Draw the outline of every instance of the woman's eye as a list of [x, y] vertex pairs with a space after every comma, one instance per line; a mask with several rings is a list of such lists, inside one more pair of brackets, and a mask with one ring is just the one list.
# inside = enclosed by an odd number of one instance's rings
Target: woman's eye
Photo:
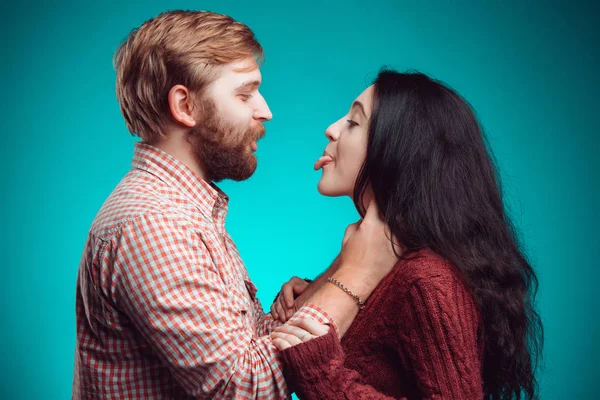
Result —
[[358, 123], [350, 119], [346, 120], [351, 128], [359, 125]]

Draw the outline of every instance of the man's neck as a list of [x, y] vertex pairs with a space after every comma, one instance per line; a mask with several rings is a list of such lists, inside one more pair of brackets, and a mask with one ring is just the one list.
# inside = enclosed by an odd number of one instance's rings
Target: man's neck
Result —
[[196, 155], [194, 151], [193, 146], [187, 139], [187, 133], [182, 131], [175, 131], [169, 133], [164, 137], [156, 141], [149, 144], [163, 151], [181, 162], [185, 165], [201, 178], [208, 183], [212, 181], [211, 177], [206, 173], [205, 169]]

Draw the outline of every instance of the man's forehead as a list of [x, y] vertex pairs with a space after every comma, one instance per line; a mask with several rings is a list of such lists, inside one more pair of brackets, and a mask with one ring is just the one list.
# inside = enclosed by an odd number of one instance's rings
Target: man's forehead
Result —
[[254, 59], [250, 58], [245, 58], [247, 59], [238, 60], [233, 62], [228, 65], [230, 65], [232, 70], [236, 72], [251, 72], [259, 69], [257, 62]]
[[258, 81], [260, 83], [262, 78], [260, 70], [257, 63], [252, 58], [247, 60], [243, 60], [235, 61], [231, 63], [224, 65], [221, 75], [221, 78], [227, 78], [232, 79], [239, 83], [250, 82]]
[[244, 58], [246, 59], [237, 60], [227, 64], [223, 65], [223, 70], [235, 74], [259, 74], [260, 76], [260, 71], [259, 66], [256, 61], [252, 58]]

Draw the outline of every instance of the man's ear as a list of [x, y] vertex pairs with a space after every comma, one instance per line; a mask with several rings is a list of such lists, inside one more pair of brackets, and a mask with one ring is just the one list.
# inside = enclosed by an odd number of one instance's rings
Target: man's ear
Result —
[[172, 117], [178, 122], [190, 128], [196, 125], [196, 121], [194, 118], [194, 103], [193, 105], [191, 94], [188, 88], [179, 84], [171, 88], [168, 94], [168, 99], [169, 107]]

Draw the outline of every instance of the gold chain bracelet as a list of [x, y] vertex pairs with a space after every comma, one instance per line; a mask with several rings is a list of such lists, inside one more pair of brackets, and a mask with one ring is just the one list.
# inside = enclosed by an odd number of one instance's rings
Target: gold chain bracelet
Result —
[[340, 282], [336, 279], [332, 277], [328, 277], [327, 281], [332, 283], [349, 295], [354, 298], [358, 305], [359, 309], [360, 310], [364, 309], [365, 305], [365, 301], [361, 300], [359, 296], [355, 294], [347, 288]]

